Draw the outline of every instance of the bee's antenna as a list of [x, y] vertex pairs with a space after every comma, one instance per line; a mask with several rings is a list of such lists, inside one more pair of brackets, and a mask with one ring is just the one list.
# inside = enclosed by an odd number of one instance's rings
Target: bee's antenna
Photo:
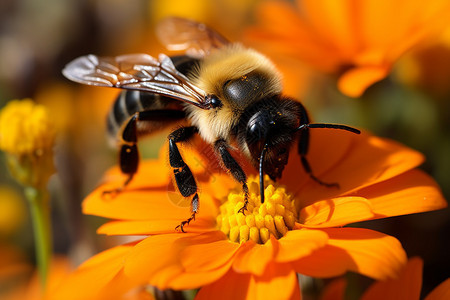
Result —
[[264, 144], [264, 146], [262, 150], [260, 155], [259, 166], [260, 193], [261, 203], [264, 203], [264, 189], [265, 191], [264, 184], [264, 177], [263, 170], [264, 156], [265, 156], [268, 145], [266, 144]]
[[325, 128], [334, 129], [345, 130], [356, 134], [360, 134], [362, 132], [361, 131], [355, 128], [349, 126], [336, 124], [316, 123], [312, 123], [314, 124], [303, 124], [294, 130], [296, 131], [303, 130], [309, 128]]

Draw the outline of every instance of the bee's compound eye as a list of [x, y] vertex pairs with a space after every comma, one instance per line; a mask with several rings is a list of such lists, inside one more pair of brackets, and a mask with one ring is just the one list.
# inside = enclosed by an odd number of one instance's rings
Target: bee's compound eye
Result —
[[208, 98], [210, 98], [209, 101], [212, 108], [217, 108], [222, 106], [222, 102], [221, 101], [217, 96], [213, 95], [212, 95]]

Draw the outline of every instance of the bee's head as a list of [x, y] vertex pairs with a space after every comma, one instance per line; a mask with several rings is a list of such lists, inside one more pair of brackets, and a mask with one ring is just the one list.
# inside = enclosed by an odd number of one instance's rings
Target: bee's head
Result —
[[260, 164], [260, 159], [263, 158], [263, 172], [267, 174], [274, 180], [281, 177], [284, 168], [288, 161], [289, 151], [295, 138], [295, 129], [299, 124], [298, 110], [296, 105], [290, 100], [284, 100], [277, 96], [263, 99], [253, 105], [246, 111], [241, 119], [245, 124], [241, 123], [240, 140], [244, 142], [249, 151], [253, 165], [258, 168]]

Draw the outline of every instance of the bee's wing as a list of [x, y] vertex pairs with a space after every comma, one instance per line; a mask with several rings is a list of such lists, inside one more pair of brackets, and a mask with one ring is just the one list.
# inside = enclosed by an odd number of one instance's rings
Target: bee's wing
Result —
[[89, 85], [111, 87], [144, 91], [158, 94], [170, 97], [206, 109], [210, 108], [205, 103], [205, 92], [191, 83], [188, 78], [181, 73], [177, 71], [172, 61], [168, 56], [161, 54], [158, 59], [146, 54], [132, 54], [113, 57], [100, 57], [93, 55], [82, 56], [69, 63], [62, 71], [65, 77], [73, 81]]
[[221, 35], [204, 24], [196, 22], [192, 20], [176, 17], [168, 17], [159, 22], [156, 28], [156, 33], [160, 41], [165, 45], [168, 50], [184, 50], [188, 56], [199, 58], [206, 56], [213, 50], [229, 44], [229, 41]]

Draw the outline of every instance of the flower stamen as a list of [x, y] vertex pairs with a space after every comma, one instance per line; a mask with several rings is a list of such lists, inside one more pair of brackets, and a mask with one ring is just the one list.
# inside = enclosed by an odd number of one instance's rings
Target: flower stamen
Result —
[[244, 203], [244, 193], [238, 188], [230, 192], [220, 207], [220, 213], [217, 217], [217, 224], [219, 229], [227, 235], [232, 242], [242, 243], [251, 240], [260, 244], [264, 244], [269, 240], [271, 235], [278, 239], [285, 235], [288, 231], [293, 229], [297, 216], [294, 203], [291, 195], [287, 193], [285, 188], [276, 184], [266, 176], [265, 179], [265, 202], [261, 205], [261, 198], [259, 194], [259, 180], [254, 177], [250, 177], [248, 181], [249, 191], [248, 198], [249, 202], [244, 213], [239, 212]]

